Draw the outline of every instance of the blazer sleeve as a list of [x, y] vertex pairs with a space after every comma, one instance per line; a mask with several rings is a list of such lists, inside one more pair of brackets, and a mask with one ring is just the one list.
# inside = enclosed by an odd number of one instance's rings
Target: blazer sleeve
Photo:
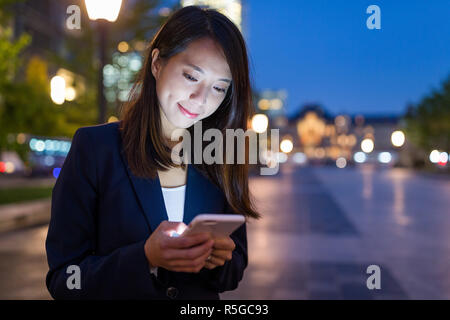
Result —
[[[46, 278], [46, 286], [54, 299], [90, 299], [153, 298], [156, 294], [156, 279], [149, 271], [149, 265], [145, 256], [144, 247], [145, 239], [134, 243], [130, 243], [119, 248], [107, 255], [95, 255], [95, 249], [96, 231], [95, 220], [98, 198], [97, 170], [94, 147], [90, 144], [91, 140], [88, 132], [81, 127], [76, 132], [73, 138], [71, 147], [63, 165], [52, 192], [51, 218], [45, 245], [46, 249], [49, 268]], [[74, 281], [75, 274], [71, 265], [78, 266], [81, 287], [77, 288], [67, 284]]]
[[[243, 277], [244, 271], [248, 264], [247, 242], [246, 223], [245, 223], [229, 236], [235, 243], [236, 247], [232, 254], [232, 259], [225, 262], [224, 266], [217, 267], [211, 270], [204, 268], [200, 273], [200, 275], [206, 283], [206, 285], [219, 293], [236, 289]], [[226, 200], [225, 213], [231, 213], [233, 212]]]

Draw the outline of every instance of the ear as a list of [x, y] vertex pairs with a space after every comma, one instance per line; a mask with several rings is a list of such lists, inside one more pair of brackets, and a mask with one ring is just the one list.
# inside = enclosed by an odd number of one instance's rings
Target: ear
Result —
[[159, 49], [156, 48], [152, 50], [151, 54], [152, 58], [151, 69], [152, 73], [156, 80], [158, 78], [161, 66], [159, 56]]

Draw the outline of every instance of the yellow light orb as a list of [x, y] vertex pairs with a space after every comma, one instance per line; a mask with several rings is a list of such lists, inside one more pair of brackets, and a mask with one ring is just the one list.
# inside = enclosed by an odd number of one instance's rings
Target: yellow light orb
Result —
[[373, 140], [366, 138], [361, 143], [361, 148], [363, 152], [368, 153], [372, 152], [374, 148], [374, 144]]
[[401, 147], [405, 142], [405, 136], [403, 132], [401, 131], [394, 131], [391, 136], [391, 140], [392, 144], [396, 147]]
[[123, 53], [127, 52], [129, 50], [129, 46], [127, 42], [123, 41], [118, 44], [118, 50]]
[[5, 165], [5, 172], [8, 173], [13, 173], [15, 169], [15, 167], [13, 163], [11, 162], [6, 162]]
[[291, 152], [293, 149], [293, 145], [292, 141], [288, 139], [283, 139], [280, 144], [280, 148], [282, 152], [287, 153]]
[[118, 120], [118, 118], [114, 116], [110, 116], [108, 119], [108, 123], [113, 122], [119, 121]]
[[260, 133], [262, 133], [266, 131], [268, 126], [268, 118], [266, 115], [262, 114], [257, 114], [253, 116], [252, 121], [252, 128], [255, 132]]
[[73, 101], [76, 97], [76, 90], [72, 87], [68, 87], [67, 89], [66, 87], [65, 94], [65, 100], [69, 101]]
[[260, 110], [268, 110], [270, 108], [270, 104], [269, 100], [265, 99], [261, 99], [260, 101], [259, 99], [258, 106]]
[[64, 78], [60, 76], [54, 76], [51, 80], [50, 84], [51, 88], [51, 97], [52, 101], [56, 104], [63, 104], [65, 100], [66, 90], [66, 83]]
[[282, 108], [283, 104], [281, 100], [282, 99], [275, 98], [270, 101], [270, 109], [278, 110]]
[[20, 144], [24, 144], [26, 140], [26, 137], [24, 133], [19, 133], [16, 138], [17, 143]]

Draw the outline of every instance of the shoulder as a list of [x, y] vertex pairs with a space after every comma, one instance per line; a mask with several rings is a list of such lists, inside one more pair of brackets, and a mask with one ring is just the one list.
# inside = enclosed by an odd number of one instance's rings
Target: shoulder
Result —
[[119, 127], [120, 121], [108, 123], [103, 124], [88, 126], [81, 127], [76, 130], [74, 137], [78, 135], [89, 138], [96, 142], [105, 142], [110, 141], [114, 138], [119, 137]]
[[[117, 159], [120, 141], [119, 122], [112, 122], [110, 123], [81, 127], [76, 130], [72, 139], [71, 148], [68, 155], [69, 161], [73, 158], [78, 163], [87, 170], [94, 170], [99, 172], [94, 175], [99, 176], [102, 172], [103, 168], [106, 168], [106, 164]], [[91, 172], [92, 176], [95, 174]]]
[[121, 141], [119, 127], [120, 121], [103, 124], [81, 127], [76, 130], [71, 143], [78, 149], [82, 149], [96, 157], [108, 157], [113, 155], [119, 148]]
[[96, 125], [88, 126], [81, 127], [77, 129], [73, 137], [72, 143], [76, 143], [82, 141], [87, 145], [91, 146], [93, 148], [98, 149], [109, 148], [118, 146], [119, 142], [120, 142], [119, 121], [114, 122]]

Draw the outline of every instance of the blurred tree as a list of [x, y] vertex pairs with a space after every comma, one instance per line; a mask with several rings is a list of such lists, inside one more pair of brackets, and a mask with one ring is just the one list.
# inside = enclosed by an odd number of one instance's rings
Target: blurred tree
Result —
[[71, 134], [70, 129], [65, 124], [65, 118], [64, 109], [60, 106], [56, 105], [51, 101], [49, 91], [49, 82], [47, 74], [47, 63], [40, 58], [35, 56], [30, 59], [26, 68], [26, 76], [24, 82], [8, 82], [3, 85], [3, 93], [2, 114], [0, 117], [0, 135], [2, 138], [0, 145], [9, 150], [16, 150], [25, 162], [28, 148], [25, 144], [21, 144], [17, 143], [16, 139], [8, 139], [9, 136], [21, 133], [32, 133], [33, 135], [50, 136], [63, 136]]
[[22, 61], [19, 55], [22, 50], [29, 44], [31, 39], [29, 35], [24, 34], [18, 39], [15, 42], [12, 37], [12, 32], [11, 28], [3, 28], [0, 24], [0, 86], [8, 82], [13, 81], [16, 73], [17, 69]]
[[450, 148], [450, 75], [442, 84], [441, 88], [434, 90], [426, 96], [416, 105], [412, 104], [408, 105], [405, 117], [406, 128], [405, 129], [407, 136], [412, 142], [424, 150], [428, 155], [431, 150], [436, 149], [449, 152]]
[[23, 1], [25, 0], [0, 0], [0, 26], [6, 26], [8, 23], [10, 19], [11, 15], [11, 11], [9, 9], [15, 4]]
[[[12, 92], [16, 92], [16, 86], [13, 84], [17, 69], [22, 61], [19, 55], [22, 50], [30, 43], [30, 37], [25, 34], [15, 41], [12, 40], [12, 30], [9, 28], [3, 28], [0, 24], [0, 152], [7, 147], [7, 135], [12, 124], [7, 121], [9, 109], [7, 104]], [[23, 93], [19, 91], [18, 94], [22, 95]], [[0, 2], [0, 10], [2, 4]]]

